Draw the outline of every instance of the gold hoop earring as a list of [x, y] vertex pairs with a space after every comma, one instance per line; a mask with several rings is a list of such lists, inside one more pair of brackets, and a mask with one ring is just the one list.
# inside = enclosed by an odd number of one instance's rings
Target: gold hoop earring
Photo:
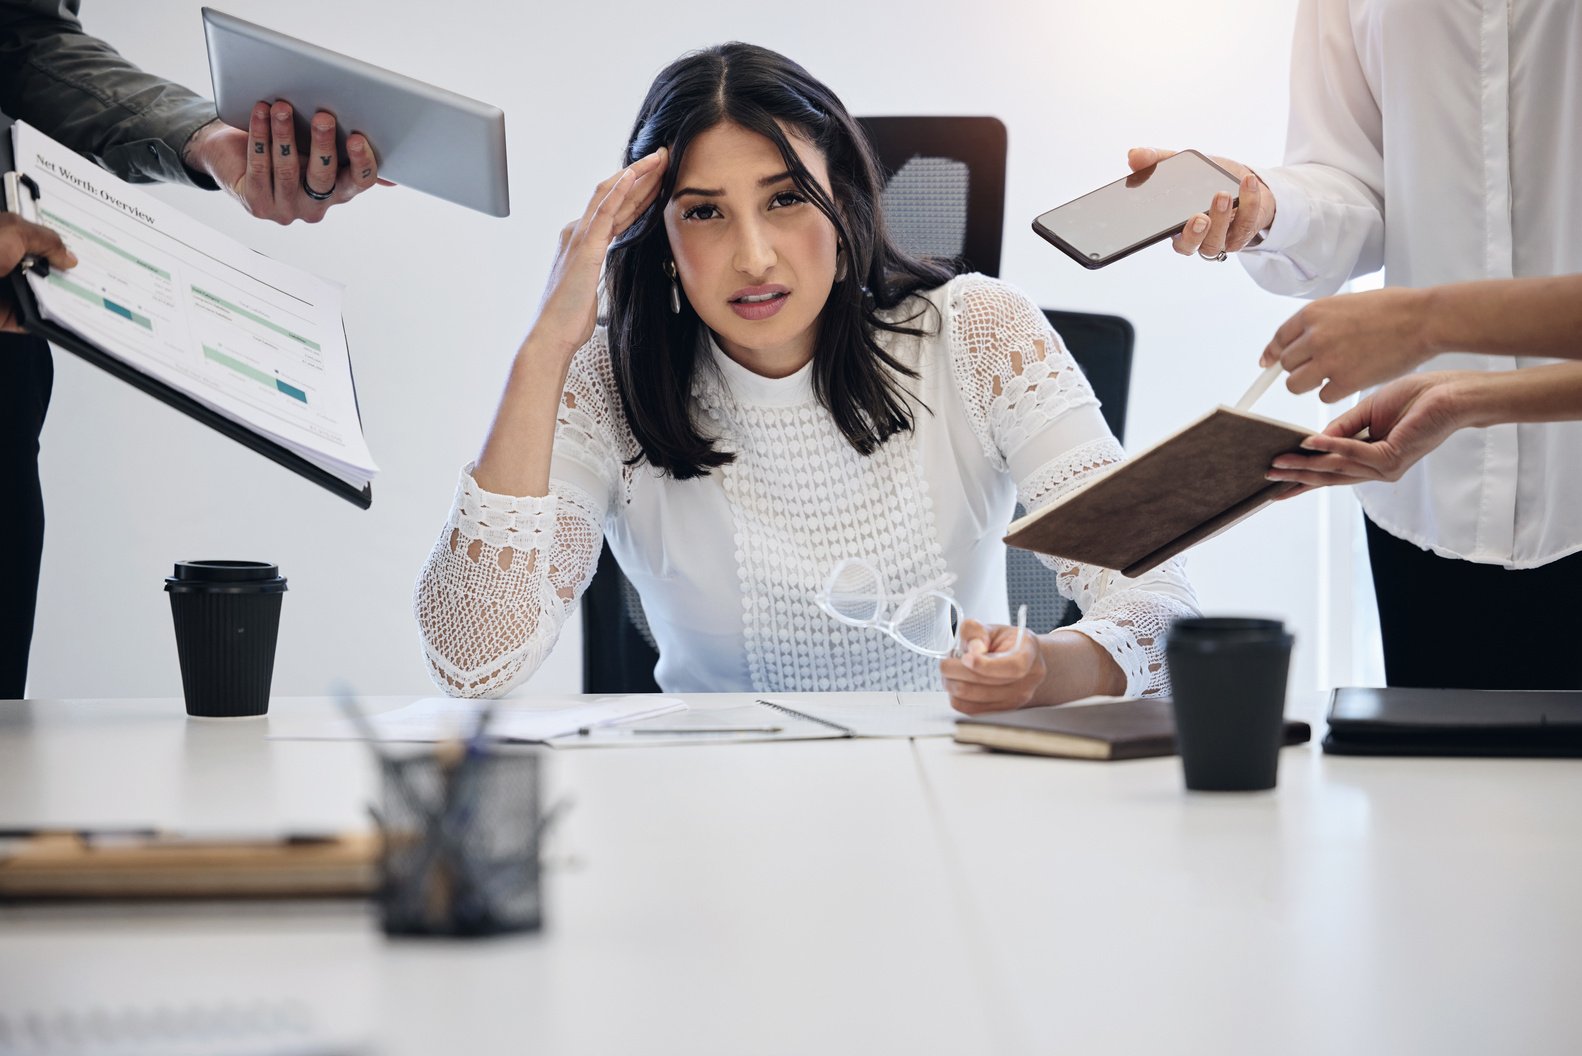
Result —
[[673, 260], [665, 261], [663, 270], [670, 279], [669, 300], [671, 313], [679, 316], [681, 309], [680, 291], [677, 281], [677, 270]]

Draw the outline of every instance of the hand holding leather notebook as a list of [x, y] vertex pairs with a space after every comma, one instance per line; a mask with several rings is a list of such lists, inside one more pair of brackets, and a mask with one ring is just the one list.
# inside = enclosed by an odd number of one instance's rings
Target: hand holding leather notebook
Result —
[[1236, 407], [1220, 407], [1082, 487], [1011, 524], [1004, 541], [1015, 547], [1117, 570], [1134, 578], [1240, 521], [1299, 485], [1265, 478], [1275, 456], [1303, 452], [1299, 445], [1314, 430], [1253, 414], [1247, 410], [1282, 370], [1278, 364], [1265, 371]]
[[[1176, 755], [1176, 730], [1170, 698], [1155, 697], [1096, 703], [1033, 708], [961, 719], [956, 726], [955, 742], [1004, 751], [1105, 761]], [[1306, 722], [1287, 720], [1283, 728], [1282, 745], [1302, 744], [1311, 738], [1311, 728]]]

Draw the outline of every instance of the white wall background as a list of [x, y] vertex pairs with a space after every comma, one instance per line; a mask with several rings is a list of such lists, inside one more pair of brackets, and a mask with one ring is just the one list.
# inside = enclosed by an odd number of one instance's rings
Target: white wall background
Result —
[[[226, 0], [227, 11], [501, 106], [508, 116], [513, 216], [496, 220], [404, 190], [374, 191], [317, 225], [283, 229], [249, 219], [223, 195], [161, 187], [160, 196], [264, 252], [347, 284], [346, 319], [368, 439], [382, 470], [372, 511], [361, 512], [63, 353], [42, 448], [49, 522], [30, 694], [36, 697], [174, 695], [181, 690], [162, 579], [178, 558], [239, 557], [277, 561], [289, 579], [275, 680], [277, 694], [318, 694], [337, 677], [372, 695], [428, 691], [408, 604], [412, 581], [446, 514], [459, 465], [475, 455], [511, 354], [533, 318], [560, 226], [581, 210], [595, 182], [610, 173], [651, 76], [684, 50], [733, 38], [781, 49], [831, 85], [855, 114], [995, 114], [1010, 128], [1004, 275], [1045, 305], [1125, 314], [1139, 332], [1127, 445], [1136, 451], [1218, 403], [1233, 401], [1254, 377], [1258, 352], [1296, 303], [1261, 292], [1236, 265], [1180, 260], [1162, 246], [1095, 274], [1075, 266], [1029, 231], [1033, 215], [1121, 174], [1128, 145], [1193, 146], [1253, 162], [1278, 160], [1284, 143], [1288, 51], [1296, 0], [1006, 0], [760, 5], [699, 0], [676, 6], [636, 2], [431, 4], [407, 0]], [[1353, 602], [1332, 616], [1326, 582], [1350, 577], [1348, 531], [1355, 505], [1344, 495], [1282, 504], [1194, 552], [1188, 567], [1206, 610], [1279, 615], [1298, 634], [1293, 689], [1314, 686], [1351, 662], [1349, 644], [1331, 645]], [[206, 92], [209, 75], [197, 1], [88, 2], [84, 23], [141, 65]], [[573, 622], [533, 688], [558, 692], [578, 689], [580, 637]], [[1317, 400], [1273, 391], [1260, 411], [1317, 426], [1329, 417]]]

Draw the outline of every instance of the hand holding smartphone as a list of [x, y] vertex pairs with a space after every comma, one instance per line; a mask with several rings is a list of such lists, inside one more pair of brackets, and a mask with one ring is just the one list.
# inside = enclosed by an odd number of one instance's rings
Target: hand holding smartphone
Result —
[[1097, 269], [1180, 232], [1191, 218], [1204, 210], [1217, 193], [1232, 195], [1232, 210], [1238, 205], [1239, 178], [1196, 150], [1183, 150], [1147, 167], [1046, 212], [1032, 221], [1034, 231], [1088, 269]]

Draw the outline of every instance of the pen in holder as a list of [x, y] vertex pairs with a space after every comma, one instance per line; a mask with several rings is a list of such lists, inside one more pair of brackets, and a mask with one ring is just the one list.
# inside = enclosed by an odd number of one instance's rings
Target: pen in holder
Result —
[[435, 751], [396, 758], [379, 749], [379, 734], [345, 686], [336, 691], [338, 705], [373, 753], [382, 781], [380, 809], [370, 809], [381, 833], [380, 907], [384, 931], [391, 935], [483, 936], [537, 930], [541, 925], [540, 840], [564, 802], [546, 812], [542, 806], [541, 755], [535, 748], [491, 749], [486, 735], [494, 704], [484, 707], [468, 740], [443, 742]]
[[382, 806], [377, 818], [382, 835], [380, 907], [384, 931], [391, 935], [482, 936], [539, 929], [542, 921], [539, 844], [547, 817], [541, 807], [540, 752], [530, 749], [491, 749], [476, 744], [440, 746], [440, 751], [384, 760]]

